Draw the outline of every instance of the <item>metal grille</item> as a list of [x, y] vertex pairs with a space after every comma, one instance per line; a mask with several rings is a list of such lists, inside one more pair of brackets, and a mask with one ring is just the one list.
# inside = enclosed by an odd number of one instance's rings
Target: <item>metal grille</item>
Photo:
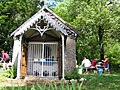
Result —
[[58, 43], [42, 43], [34, 42], [30, 42], [28, 48], [28, 61], [27, 66], [28, 64], [27, 69], [27, 73], [28, 75], [32, 75], [40, 77], [58, 77], [58, 64], [57, 55], [58, 57], [57, 53], [58, 55], [57, 49]]

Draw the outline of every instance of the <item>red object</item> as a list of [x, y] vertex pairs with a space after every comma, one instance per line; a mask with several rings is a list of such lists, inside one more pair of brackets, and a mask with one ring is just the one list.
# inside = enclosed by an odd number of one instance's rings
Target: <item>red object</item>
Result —
[[4, 58], [6, 58], [6, 54], [4, 54]]
[[104, 66], [106, 66], [108, 64], [108, 60], [104, 62]]
[[96, 60], [92, 60], [92, 66], [96, 66], [97, 61]]
[[104, 65], [105, 67], [108, 63], [108, 59], [107, 56], [104, 56]]
[[2, 56], [3, 59], [8, 59], [9, 57], [10, 56], [6, 53], [3, 53]]

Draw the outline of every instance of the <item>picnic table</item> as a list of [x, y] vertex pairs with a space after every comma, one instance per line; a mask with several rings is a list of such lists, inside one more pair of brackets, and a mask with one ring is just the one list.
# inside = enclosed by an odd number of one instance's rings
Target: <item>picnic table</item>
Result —
[[[98, 73], [99, 75], [99, 70], [102, 70], [102, 74], [104, 72], [105, 68], [104, 66], [100, 65], [95, 65], [97, 66], [92, 66], [88, 68], [89, 73]], [[85, 70], [85, 68], [83, 67], [84, 72]]]

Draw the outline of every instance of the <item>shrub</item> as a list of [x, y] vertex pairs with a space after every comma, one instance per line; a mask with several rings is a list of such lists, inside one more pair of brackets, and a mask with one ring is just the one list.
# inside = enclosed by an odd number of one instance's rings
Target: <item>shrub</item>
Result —
[[11, 78], [15, 78], [17, 74], [17, 68], [14, 66], [11, 67], [7, 69], [6, 77]]
[[68, 80], [75, 79], [79, 80], [80, 78], [80, 76], [78, 72], [78, 68], [76, 68], [69, 74], [65, 74], [65, 79]]

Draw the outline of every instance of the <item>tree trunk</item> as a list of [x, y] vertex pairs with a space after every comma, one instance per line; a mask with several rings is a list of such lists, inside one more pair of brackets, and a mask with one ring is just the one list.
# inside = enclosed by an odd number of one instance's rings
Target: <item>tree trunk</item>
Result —
[[104, 28], [103, 30], [101, 25], [99, 25], [98, 34], [99, 40], [100, 52], [100, 60], [103, 60], [104, 58], [104, 49], [103, 40]]

